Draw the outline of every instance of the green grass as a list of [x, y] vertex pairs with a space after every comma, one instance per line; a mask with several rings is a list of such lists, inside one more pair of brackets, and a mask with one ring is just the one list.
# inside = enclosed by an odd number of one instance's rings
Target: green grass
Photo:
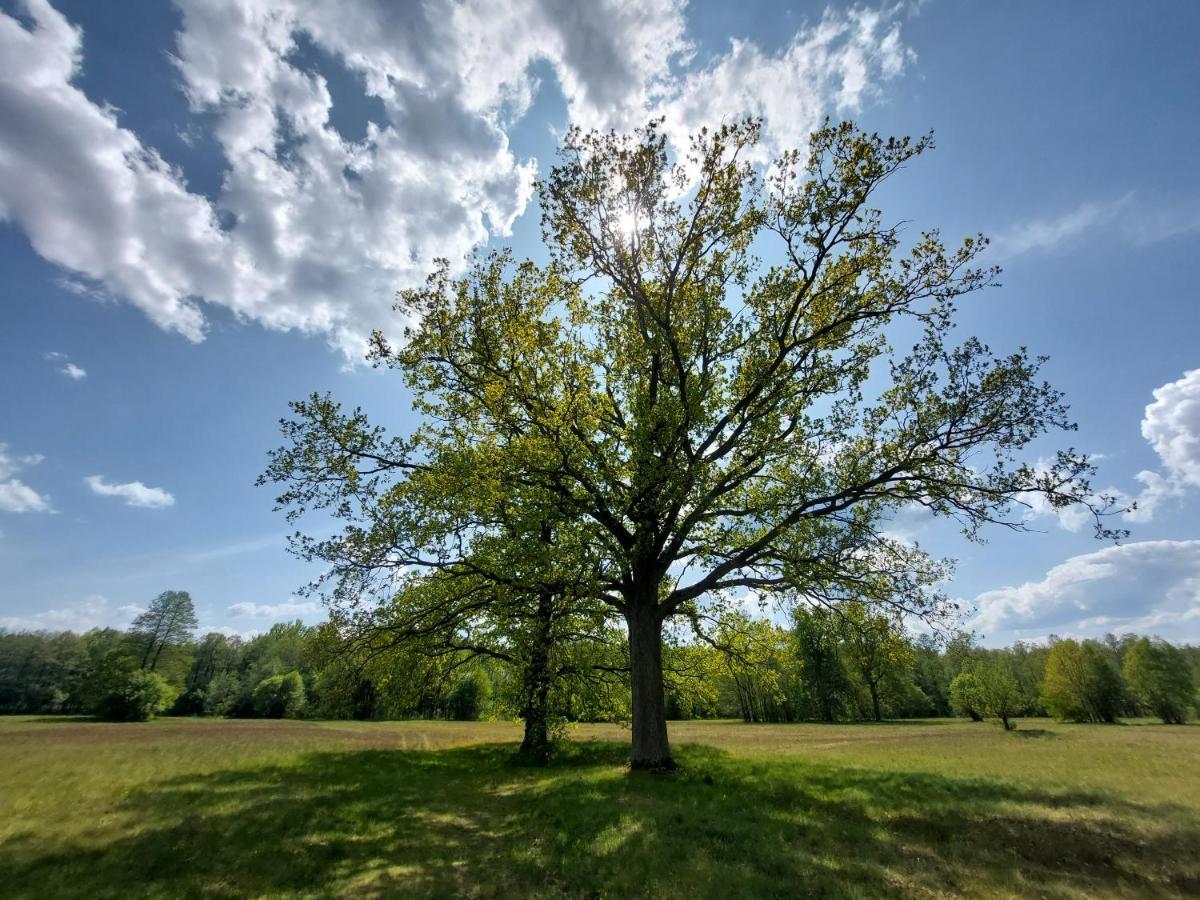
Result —
[[511, 763], [516, 727], [502, 723], [340, 723], [162, 720], [146, 724], [109, 725], [77, 720], [0, 718], [0, 895], [5, 897], [482, 896], [492, 897], [985, 896], [1098, 897], [1197, 896], [1200, 892], [1200, 727], [1072, 726], [1030, 721], [1010, 735], [989, 724], [937, 721], [898, 724], [751, 726], [734, 723], [674, 723], [671, 732], [683, 769], [674, 775], [628, 774], [623, 765], [627, 733], [615, 727], [583, 726], [552, 767], [538, 771]]

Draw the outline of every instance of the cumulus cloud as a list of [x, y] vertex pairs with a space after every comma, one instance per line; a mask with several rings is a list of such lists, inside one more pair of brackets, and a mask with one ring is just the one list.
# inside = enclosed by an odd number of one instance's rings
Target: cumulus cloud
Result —
[[0, 443], [0, 511], [13, 513], [36, 512], [54, 512], [49, 498], [15, 477], [17, 473], [28, 467], [40, 463], [44, 458], [39, 455], [16, 456], [11, 454], [6, 443]]
[[1181, 378], [1153, 390], [1154, 401], [1146, 406], [1141, 426], [1142, 435], [1159, 457], [1162, 471], [1144, 470], [1136, 475], [1143, 488], [1137, 496], [1137, 509], [1127, 514], [1126, 518], [1134, 522], [1149, 522], [1165, 500], [1183, 496], [1190, 490], [1200, 487], [1200, 369], [1186, 371]]
[[666, 117], [666, 128], [678, 147], [686, 145], [687, 136], [701, 128], [750, 114], [764, 118], [764, 150], [769, 154], [782, 149], [803, 146], [812, 130], [826, 113], [850, 114], [878, 92], [880, 83], [899, 74], [916, 55], [902, 44], [895, 10], [873, 10], [858, 8], [843, 14], [828, 10], [817, 25], [800, 29], [779, 53], [769, 55], [751, 41], [733, 39], [728, 53], [685, 77], [679, 87], [665, 96], [658, 112]]
[[87, 374], [86, 370], [72, 362], [65, 353], [51, 351], [44, 354], [43, 358], [47, 361], [55, 365], [60, 373], [74, 380], [79, 380], [85, 378]]
[[281, 620], [309, 616], [316, 616], [322, 613], [321, 605], [314, 601], [303, 601], [295, 599], [274, 604], [258, 604], [251, 602], [241, 602], [233, 604], [229, 607], [229, 611], [238, 617]]
[[[45, 0], [25, 0], [32, 27], [0, 13], [0, 216], [25, 230], [38, 254], [72, 272], [71, 285], [131, 301], [162, 327], [200, 341], [205, 331], [204, 302], [270, 327], [324, 334], [350, 358], [359, 358], [365, 334], [389, 323], [393, 291], [423, 278], [437, 255], [459, 260], [491, 236], [506, 234], [530, 201], [537, 161], [516, 159], [506, 130], [526, 112], [538, 88], [533, 66], [548, 63], [564, 95], [571, 120], [586, 126], [627, 128], [664, 113], [672, 134], [750, 112], [767, 116], [769, 142], [798, 144], [825, 109], [852, 110], [908, 62], [893, 10], [829, 13], [773, 55], [744, 40], [680, 78], [694, 58], [681, 0], [569, 2], [565, 0], [475, 0], [399, 5], [381, 0], [178, 0], [183, 15], [174, 58], [195, 123], [210, 124], [226, 164], [220, 191], [211, 198], [190, 191], [183, 175], [121, 122], [118, 111], [89, 99], [76, 84], [83, 61], [83, 35]], [[317, 51], [345, 71], [377, 109], [362, 136], [346, 137], [335, 128], [329, 83], [312, 56]]]
[[[1153, 390], [1154, 401], [1146, 406], [1141, 424], [1141, 434], [1160, 459], [1160, 470], [1143, 470], [1134, 475], [1141, 488], [1134, 493], [1110, 486], [1092, 498], [1099, 503], [1102, 495], [1113, 499], [1119, 508], [1126, 508], [1121, 517], [1127, 522], [1138, 524], [1150, 522], [1166, 501], [1182, 497], [1200, 485], [1200, 369], [1186, 371], [1181, 378]], [[1080, 505], [1056, 509], [1040, 494], [1027, 494], [1018, 498], [1028, 506], [1028, 518], [1055, 517], [1062, 528], [1075, 532], [1092, 523], [1091, 513]], [[1044, 472], [1049, 466], [1048, 460], [1039, 460], [1035, 468]]]
[[975, 601], [978, 612], [971, 624], [992, 638], [1004, 634], [1044, 635], [1050, 633], [1094, 636], [1104, 632], [1155, 633], [1174, 640], [1194, 640], [1200, 637], [1200, 540], [1158, 540], [1119, 545], [1071, 558], [1049, 570], [1043, 579], [981, 593]]
[[100, 475], [87, 476], [84, 481], [96, 495], [122, 498], [127, 506], [147, 508], [164, 508], [174, 505], [175, 500], [172, 494], [161, 488], [147, 486], [138, 480], [125, 483], [109, 483]]

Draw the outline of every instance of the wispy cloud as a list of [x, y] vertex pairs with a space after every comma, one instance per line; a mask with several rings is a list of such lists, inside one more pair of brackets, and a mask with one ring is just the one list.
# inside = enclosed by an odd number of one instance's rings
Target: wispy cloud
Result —
[[43, 459], [42, 455], [35, 454], [16, 456], [10, 453], [7, 444], [0, 442], [0, 511], [15, 513], [38, 512], [54, 512], [50, 499], [14, 476], [29, 466], [38, 465]]
[[1110, 239], [1114, 237], [1130, 245], [1143, 246], [1171, 239], [1200, 229], [1200, 200], [1189, 204], [1181, 204], [1176, 200], [1153, 200], [1141, 196], [1134, 190], [1112, 199], [1087, 201], [1060, 213], [1028, 219], [1000, 230], [992, 240], [992, 252], [1002, 259], [1036, 253], [1049, 253], [1074, 245], [1086, 237], [1102, 235]]
[[71, 361], [65, 353], [49, 351], [42, 355], [45, 360], [55, 365], [60, 373], [74, 380], [79, 380], [85, 378], [87, 374], [86, 370]]
[[107, 598], [100, 594], [89, 594], [79, 600], [61, 606], [23, 615], [0, 616], [0, 628], [18, 631], [62, 631], [67, 630], [81, 632], [98, 627], [126, 625], [132, 617], [125, 614], [125, 607], [113, 609]]
[[992, 250], [999, 255], [1009, 257], [1031, 252], [1047, 252], [1052, 251], [1099, 227], [1113, 222], [1121, 212], [1129, 207], [1134, 195], [1130, 192], [1113, 200], [1101, 202], [1085, 202], [1072, 209], [1050, 217], [1035, 218], [1012, 226], [998, 234], [993, 240]]
[[172, 494], [161, 488], [147, 486], [138, 480], [125, 483], [109, 483], [101, 475], [91, 475], [84, 479], [93, 492], [102, 496], [121, 497], [128, 506], [148, 508], [164, 508], [174, 505], [175, 500]]
[[279, 620], [318, 615], [323, 611], [321, 605], [314, 601], [305, 601], [294, 599], [289, 601], [273, 604], [258, 604], [251, 602], [241, 602], [230, 605], [228, 610], [237, 617]]

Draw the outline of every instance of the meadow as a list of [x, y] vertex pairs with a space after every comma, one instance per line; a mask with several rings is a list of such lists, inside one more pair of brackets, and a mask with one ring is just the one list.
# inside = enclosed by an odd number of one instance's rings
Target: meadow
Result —
[[384, 723], [163, 719], [141, 724], [103, 724], [84, 719], [13, 717], [0, 719], [0, 894], [9, 898], [432, 896], [653, 897], [915, 896], [1164, 897], [1200, 895], [1200, 727], [1138, 723], [1093, 727], [1026, 719], [1012, 734], [987, 723], [948, 720], [836, 725], [750, 725], [732, 722], [671, 723], [672, 737], [682, 769], [673, 775], [629, 773], [624, 766], [629, 732], [616, 726], [578, 726], [548, 769], [523, 768], [511, 759], [519, 728], [507, 723], [400, 722]]

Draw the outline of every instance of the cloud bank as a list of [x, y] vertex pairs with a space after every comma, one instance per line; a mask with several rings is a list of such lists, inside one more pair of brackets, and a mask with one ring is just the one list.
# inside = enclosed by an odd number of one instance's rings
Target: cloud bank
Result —
[[[564, 0], [509, 0], [396, 4], [379, 0], [178, 0], [183, 17], [173, 57], [195, 128], [209, 127], [226, 165], [215, 197], [194, 193], [182, 173], [124, 124], [120, 112], [86, 95], [76, 83], [84, 64], [84, 35], [46, 0], [24, 0], [30, 25], [0, 13], [0, 217], [24, 230], [38, 254], [69, 271], [77, 289], [126, 299], [161, 327], [199, 342], [206, 333], [205, 303], [267, 327], [323, 334], [350, 359], [359, 359], [365, 334], [389, 323], [393, 291], [422, 279], [438, 255], [459, 261], [492, 236], [505, 235], [530, 202], [537, 160], [515, 158], [507, 135], [540, 90], [534, 67], [549, 64], [573, 121], [588, 127], [629, 127], [664, 114], [672, 136], [748, 112], [765, 115], [770, 145], [798, 145], [825, 111], [852, 112], [912, 58], [901, 39], [897, 9], [828, 13], [771, 55], [749, 41], [735, 41], [725, 54], [702, 61], [688, 36], [683, 0], [568, 2]], [[326, 66], [339, 66], [374, 111], [361, 136], [339, 133]]]
[[1130, 543], [1076, 556], [1050, 569], [1042, 579], [986, 592], [976, 598], [977, 613], [971, 624], [989, 637], [1008, 634], [1040, 637], [1051, 633], [1092, 637], [1102, 632], [1156, 634], [1172, 640], [1197, 640], [1200, 636], [1200, 540], [1159, 540]]

